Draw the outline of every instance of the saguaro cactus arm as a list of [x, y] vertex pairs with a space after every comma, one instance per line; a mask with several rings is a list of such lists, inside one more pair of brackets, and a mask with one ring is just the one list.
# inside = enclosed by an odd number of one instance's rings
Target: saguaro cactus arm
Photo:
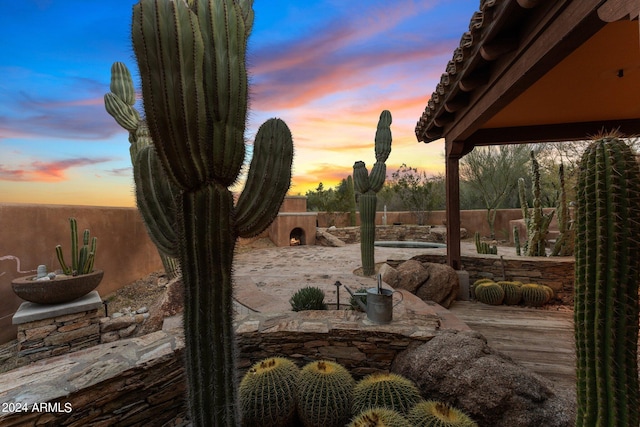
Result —
[[253, 156], [245, 187], [238, 200], [236, 207], [236, 218], [237, 232], [240, 237], [252, 237], [262, 232], [273, 220], [277, 214], [290, 185], [292, 160], [293, 156], [293, 145], [291, 133], [284, 121], [277, 119], [270, 119], [260, 127], [255, 139]]

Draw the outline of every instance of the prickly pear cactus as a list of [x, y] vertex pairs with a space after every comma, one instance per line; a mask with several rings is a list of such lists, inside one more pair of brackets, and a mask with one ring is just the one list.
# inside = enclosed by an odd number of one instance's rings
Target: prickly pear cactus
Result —
[[640, 241], [637, 237], [640, 217], [640, 172], [635, 155], [625, 142], [615, 137], [604, 137], [595, 141], [587, 148], [580, 161], [577, 189], [575, 289], [574, 318], [577, 359], [577, 427], [596, 426], [639, 426], [639, 398], [637, 353], [638, 335], [638, 290], [640, 263]]
[[363, 273], [367, 277], [375, 274], [374, 250], [375, 232], [375, 220], [377, 201], [377, 193], [382, 189], [386, 176], [386, 161], [391, 151], [392, 137], [390, 126], [392, 122], [391, 113], [387, 110], [383, 110], [380, 116], [375, 137], [375, 151], [376, 161], [369, 175], [364, 162], [358, 160], [353, 167], [353, 177], [355, 190], [360, 194], [359, 198], [361, 239], [361, 254]]
[[229, 187], [237, 181], [245, 158], [245, 124], [247, 119], [248, 83], [246, 64], [247, 41], [253, 25], [252, 0], [192, 0], [186, 1], [142, 0], [133, 8], [132, 31], [133, 46], [140, 72], [145, 113], [150, 133], [162, 166], [180, 192], [177, 210], [180, 260], [185, 288], [184, 321], [188, 393], [192, 424], [196, 426], [238, 426], [235, 347], [232, 299], [232, 268], [235, 244], [238, 237], [252, 237], [262, 232], [275, 218], [290, 184], [293, 147], [291, 132], [282, 120], [270, 119], [261, 126], [256, 135], [253, 154], [244, 189], [235, 204]]

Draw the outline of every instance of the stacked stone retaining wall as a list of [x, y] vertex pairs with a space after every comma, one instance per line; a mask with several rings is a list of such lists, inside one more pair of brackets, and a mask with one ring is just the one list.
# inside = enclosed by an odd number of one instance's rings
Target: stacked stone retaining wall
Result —
[[[152, 419], [154, 425], [180, 425], [185, 416], [185, 380], [183, 364], [184, 341], [180, 317], [167, 319], [163, 330], [143, 336], [100, 345], [61, 357], [55, 357], [13, 370], [0, 376], [0, 400], [4, 406], [0, 414], [0, 426], [11, 427], [28, 425], [49, 426], [148, 426]], [[436, 335], [440, 325], [437, 315], [410, 314], [404, 320], [388, 325], [367, 324], [363, 313], [341, 311], [307, 312], [274, 314], [251, 314], [240, 317], [236, 323], [239, 351], [239, 377], [253, 364], [264, 357], [277, 355], [293, 358], [300, 366], [310, 360], [323, 359], [337, 360], [350, 368], [357, 378], [371, 372], [389, 369], [397, 354], [412, 345], [426, 342]]]

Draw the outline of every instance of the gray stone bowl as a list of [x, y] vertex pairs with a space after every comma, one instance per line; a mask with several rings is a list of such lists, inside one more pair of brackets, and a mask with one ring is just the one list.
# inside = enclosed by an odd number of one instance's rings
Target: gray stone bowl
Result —
[[37, 281], [33, 279], [37, 276], [23, 277], [12, 280], [12, 286], [14, 293], [22, 299], [31, 302], [39, 304], [59, 304], [73, 301], [87, 294], [92, 291], [98, 286], [102, 279], [104, 274], [103, 270], [96, 270], [87, 274], [75, 276], [69, 276], [46, 281]]

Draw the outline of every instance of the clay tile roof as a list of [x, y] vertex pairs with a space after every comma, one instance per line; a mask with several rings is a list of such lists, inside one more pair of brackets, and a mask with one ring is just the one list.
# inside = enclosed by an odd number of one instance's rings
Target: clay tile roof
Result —
[[511, 18], [517, 19], [521, 16], [522, 10], [534, 8], [541, 0], [481, 0], [479, 10], [472, 15], [469, 25], [469, 30], [462, 35], [459, 45], [453, 52], [452, 58], [448, 63], [445, 70], [416, 126], [415, 131], [418, 141], [430, 142], [442, 136], [442, 127], [436, 123], [437, 119], [452, 113], [445, 110], [445, 104], [461, 92], [471, 90], [460, 84], [464, 77], [468, 77], [485, 66], [488, 61], [482, 57], [481, 47], [485, 43], [492, 40]]

